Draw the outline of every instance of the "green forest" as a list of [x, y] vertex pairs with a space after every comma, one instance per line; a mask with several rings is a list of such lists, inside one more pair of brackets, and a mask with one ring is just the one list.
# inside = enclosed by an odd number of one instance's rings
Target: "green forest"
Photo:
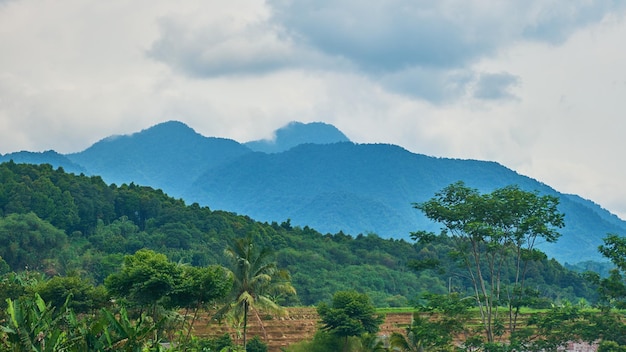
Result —
[[[161, 309], [198, 309], [202, 304], [227, 299], [234, 287], [260, 284], [255, 280], [239, 282], [238, 270], [253, 270], [236, 266], [245, 258], [256, 258], [262, 287], [269, 299], [261, 306], [278, 311], [285, 306], [317, 306], [321, 317], [331, 309], [340, 309], [347, 300], [365, 308], [422, 307], [423, 312], [448, 312], [443, 308], [432, 308], [433, 297], [478, 297], [475, 309], [503, 304], [499, 301], [484, 301], [484, 297], [492, 297], [495, 287], [512, 285], [508, 297], [518, 297], [520, 302], [507, 304], [511, 312], [520, 306], [549, 310], [558, 307], [595, 307], [617, 301], [616, 289], [608, 290], [607, 282], [622, 283], [619, 271], [614, 269], [610, 277], [570, 270], [531, 247], [518, 248], [518, 257], [504, 256], [505, 242], [476, 245], [488, 259], [477, 267], [489, 289], [477, 294], [475, 272], [467, 271], [455, 232], [480, 233], [482, 237], [503, 238], [489, 232], [496, 228], [506, 232], [502, 213], [487, 215], [498, 218], [489, 229], [459, 222], [459, 214], [444, 212], [442, 206], [452, 209], [454, 197], [477, 201], [474, 210], [487, 205], [485, 200], [461, 184], [451, 185], [429, 203], [416, 204], [415, 208], [447, 228], [447, 233], [435, 234], [415, 230], [412, 241], [381, 238], [375, 234], [321, 233], [310, 227], [292, 226], [288, 218], [269, 223], [256, 221], [246, 216], [190, 204], [151, 188], [133, 184], [107, 185], [100, 177], [71, 174], [47, 165], [35, 165], [7, 162], [0, 165], [0, 303], [2, 310], [4, 342], [26, 339], [17, 327], [19, 320], [52, 323], [54, 319], [63, 319], [66, 325], [74, 327], [53, 338], [67, 342], [72, 334], [82, 336], [83, 348], [107, 350], [141, 350], [146, 348], [145, 335], [168, 340]], [[547, 217], [540, 222], [534, 213], [528, 223], [535, 227], [525, 230], [546, 235], [544, 239], [558, 241], [559, 218]], [[619, 238], [613, 238], [603, 253], [619, 267]], [[528, 194], [510, 186], [493, 193], [489, 201]], [[239, 314], [247, 320], [249, 309], [255, 308], [240, 291], [236, 299]], [[488, 323], [485, 343], [494, 343], [502, 327], [496, 321]], [[353, 333], [344, 332], [341, 349], [349, 348], [348, 337], [363, 337], [377, 329], [358, 329]], [[76, 316], [90, 311], [98, 324], [87, 323]], [[93, 329], [97, 324], [116, 327], [110, 335]], [[184, 330], [184, 321], [176, 331], [185, 342], [193, 339]], [[321, 332], [334, 333], [332, 322], [326, 321]], [[64, 350], [51, 347], [33, 343], [37, 350]], [[249, 347], [264, 344], [257, 339], [250, 339]], [[217, 350], [207, 345], [196, 350]], [[532, 202], [551, 201], [542, 196]], [[522, 286], [519, 280], [522, 266], [524, 280]], [[194, 296], [198, 291], [206, 292], [207, 296]], [[488, 216], [470, 211], [471, 216]], [[517, 229], [528, 225], [515, 223]]]

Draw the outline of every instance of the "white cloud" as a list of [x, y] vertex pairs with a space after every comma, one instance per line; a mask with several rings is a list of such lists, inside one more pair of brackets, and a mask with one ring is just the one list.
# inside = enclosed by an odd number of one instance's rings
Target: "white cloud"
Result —
[[626, 217], [626, 193], [621, 185], [626, 169], [619, 161], [626, 146], [621, 134], [626, 127], [623, 117], [626, 83], [623, 12], [626, 2], [597, 0], [547, 1], [433, 1], [395, 0], [273, 1], [250, 0], [169, 2], [165, 1], [101, 2], [34, 0], [1, 1], [0, 7], [0, 154], [26, 149], [76, 152], [109, 135], [131, 133], [165, 120], [180, 119], [204, 135], [234, 138], [241, 142], [270, 137], [273, 130], [291, 121], [322, 121], [334, 124], [356, 142], [391, 142], [428, 155], [494, 160], [551, 185], [561, 191], [581, 194]]
[[516, 99], [516, 96], [511, 91], [512, 88], [520, 84], [520, 77], [504, 72], [499, 73], [482, 73], [477, 80], [473, 95], [475, 98], [485, 100], [501, 100]]

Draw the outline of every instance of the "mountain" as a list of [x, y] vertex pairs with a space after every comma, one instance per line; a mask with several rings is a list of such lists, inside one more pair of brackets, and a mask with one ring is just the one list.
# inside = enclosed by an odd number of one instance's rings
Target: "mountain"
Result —
[[566, 227], [561, 231], [563, 235], [556, 244], [539, 244], [541, 249], [561, 262], [576, 263], [589, 260], [603, 260], [596, 249], [607, 233], [626, 234], [626, 223], [597, 204], [575, 195], [563, 194], [543, 183], [515, 172], [495, 162], [431, 157], [410, 152], [398, 146], [386, 144], [356, 144], [348, 141], [344, 134], [329, 125], [318, 123], [308, 124], [292, 123], [277, 131], [275, 141], [260, 141], [243, 144], [227, 139], [202, 136], [183, 123], [169, 121], [131, 135], [109, 137], [96, 143], [84, 151], [64, 156], [53, 152], [27, 154], [31, 163], [49, 163], [64, 167], [73, 165], [86, 174], [100, 176], [108, 183], [134, 183], [161, 189], [171, 196], [219, 209], [247, 215], [257, 220], [279, 223], [290, 219], [291, 224], [303, 227], [308, 226], [324, 233], [344, 232], [353, 235], [375, 233], [382, 237], [408, 239], [411, 231], [422, 230], [437, 231], [440, 227], [427, 219], [411, 204], [424, 201], [449, 184], [460, 181], [483, 192], [514, 184], [525, 190], [559, 196], [561, 211], [566, 214]]
[[[447, 255], [454, 246], [451, 240], [441, 237], [426, 245], [368, 235], [351, 237], [341, 233], [326, 235], [307, 227], [292, 226], [288, 220], [282, 223], [262, 223], [245, 216], [185, 203], [150, 187], [106, 184], [100, 177], [70, 174], [47, 165], [31, 165], [9, 162], [0, 164], [0, 260], [4, 270], [22, 271], [26, 268], [41, 272], [64, 275], [78, 272], [89, 282], [102, 283], [108, 275], [118, 271], [125, 256], [143, 248], [163, 254], [174, 261], [199, 266], [231, 264], [223, 251], [233, 239], [249, 235], [257, 246], [275, 251], [278, 266], [288, 270], [298, 297], [285, 302], [309, 306], [330, 300], [335, 292], [352, 289], [367, 293], [378, 307], [405, 306], [420, 292], [445, 293], [452, 287], [462, 292], [471, 283], [460, 278], [450, 281], [450, 273], [458, 270], [456, 263]], [[576, 301], [584, 298], [591, 303], [597, 298], [583, 277], [546, 258], [529, 264], [527, 285], [540, 291], [543, 298]], [[428, 258], [440, 258], [439, 270], [428, 270], [417, 273], [408, 269], [409, 262]], [[507, 280], [511, 280], [515, 269], [504, 270]], [[0, 294], [7, 295], [6, 285], [1, 285]]]
[[168, 121], [131, 135], [114, 136], [103, 139], [82, 152], [66, 155], [70, 160], [85, 167], [92, 174], [101, 176], [105, 180], [110, 183], [120, 184], [133, 182], [137, 184], [146, 185], [162, 189], [173, 195], [179, 194], [200, 175], [208, 168], [211, 168], [223, 162], [251, 152], [251, 150], [237, 142], [229, 139], [202, 136], [183, 123], [175, 121]]
[[39, 152], [22, 151], [3, 155], [5, 156], [0, 155], [0, 163], [7, 162], [12, 160], [16, 163], [35, 164], [49, 164], [56, 168], [61, 167], [67, 172], [76, 174], [85, 173], [86, 169], [82, 166], [75, 163], [65, 156], [54, 151], [50, 150], [51, 151]]
[[252, 150], [267, 153], [277, 153], [285, 151], [302, 144], [328, 144], [340, 142], [349, 142], [349, 140], [342, 132], [332, 125], [320, 122], [314, 122], [305, 124], [298, 122], [292, 122], [287, 125], [277, 130], [273, 139], [267, 140], [251, 141], [244, 144]]
[[562, 230], [563, 235], [557, 244], [539, 244], [549, 256], [565, 262], [575, 263], [584, 260], [602, 260], [596, 249], [607, 232], [626, 233], [626, 223], [595, 204], [573, 195], [564, 195], [544, 184], [515, 172], [495, 162], [438, 158], [412, 153], [395, 145], [338, 143], [325, 145], [301, 145], [283, 153], [267, 154], [255, 153], [245, 155], [232, 162], [210, 170], [197, 180], [183, 198], [220, 209], [225, 209], [250, 216], [261, 221], [290, 219], [293, 224], [310, 226], [322, 232], [334, 233], [340, 230], [350, 234], [375, 233], [381, 236], [407, 239], [413, 230], [438, 230], [438, 226], [432, 223], [412, 207], [412, 203], [425, 201], [447, 185], [460, 180], [484, 193], [513, 183], [523, 189], [558, 196], [560, 200], [560, 210], [566, 214], [566, 227]]

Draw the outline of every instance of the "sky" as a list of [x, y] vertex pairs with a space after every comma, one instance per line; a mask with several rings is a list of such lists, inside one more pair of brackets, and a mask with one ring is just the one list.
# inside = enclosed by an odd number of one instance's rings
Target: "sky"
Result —
[[581, 195], [626, 219], [626, 164], [621, 154], [626, 148], [626, 1], [618, 0], [283, 0], [95, 1], [73, 0], [0, 0], [0, 153], [54, 150], [63, 153], [77, 152], [110, 135], [133, 133], [165, 121], [180, 120], [203, 135], [230, 138], [241, 142], [272, 138], [272, 132], [292, 121], [308, 122], [319, 121], [333, 124], [356, 143], [393, 143], [416, 153], [440, 157], [496, 161], [509, 168], [547, 184], [561, 192]]

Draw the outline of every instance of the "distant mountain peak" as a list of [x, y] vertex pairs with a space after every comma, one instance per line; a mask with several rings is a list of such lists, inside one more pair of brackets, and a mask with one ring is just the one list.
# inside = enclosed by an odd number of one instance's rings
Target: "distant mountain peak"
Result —
[[244, 143], [247, 147], [254, 151], [258, 151], [268, 153], [273, 153], [282, 152], [302, 144], [329, 144], [341, 142], [349, 142], [350, 140], [338, 129], [334, 126], [326, 123], [320, 122], [303, 123], [293, 121], [275, 131], [273, 139], [265, 139]]
[[139, 133], [150, 131], [160, 131], [162, 130], [170, 132], [175, 131], [188, 132], [192, 132], [196, 133], [194, 129], [190, 127], [186, 124], [180, 121], [174, 120], [169, 120], [171, 121], [162, 122], [143, 130]]

